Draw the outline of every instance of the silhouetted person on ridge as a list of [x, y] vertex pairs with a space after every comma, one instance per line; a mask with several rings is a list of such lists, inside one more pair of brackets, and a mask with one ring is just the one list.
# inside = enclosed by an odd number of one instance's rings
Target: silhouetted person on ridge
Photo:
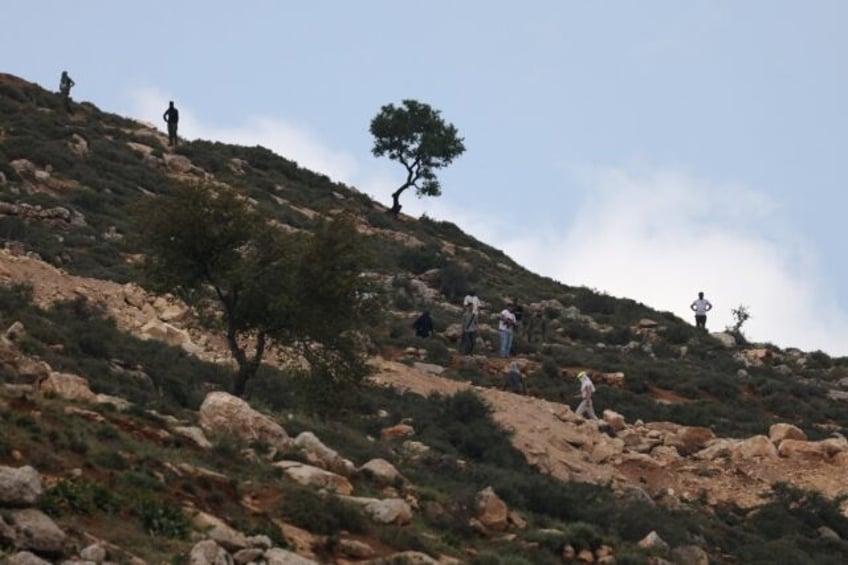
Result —
[[68, 74], [67, 71], [63, 70], [61, 75], [60, 82], [60, 86], [59, 91], [63, 98], [64, 104], [66, 111], [71, 112], [70, 99], [70, 92], [71, 88], [75, 85], [75, 83]]
[[689, 306], [695, 313], [696, 328], [706, 331], [706, 320], [707, 318], [706, 313], [712, 309], [712, 304], [704, 298], [704, 293], [699, 291], [698, 298]]
[[169, 146], [176, 147], [177, 143], [177, 134], [179, 118], [179, 112], [175, 107], [173, 101], [169, 101], [169, 106], [163, 115], [163, 118], [167, 123], [169, 142]]

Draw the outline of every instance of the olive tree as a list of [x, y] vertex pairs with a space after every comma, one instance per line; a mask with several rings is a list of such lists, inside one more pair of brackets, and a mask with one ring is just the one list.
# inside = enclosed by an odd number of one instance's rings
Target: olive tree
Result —
[[[143, 254], [142, 267], [151, 282], [160, 290], [174, 292], [195, 308], [205, 326], [221, 330], [238, 367], [232, 386], [233, 395], [244, 396], [248, 382], [256, 373], [270, 344], [306, 359], [316, 378], [359, 381], [366, 373], [353, 336], [367, 321], [367, 310], [361, 298], [362, 267], [356, 231], [350, 219], [342, 218], [320, 223], [314, 234], [285, 232], [261, 215], [235, 190], [219, 186], [179, 184], [166, 194], [145, 198], [135, 214], [138, 241]], [[331, 365], [335, 372], [327, 373], [324, 365]]]
[[385, 155], [403, 165], [407, 172], [406, 181], [392, 193], [393, 204], [391, 210], [392, 214], [398, 214], [402, 208], [399, 202], [400, 195], [409, 188], [414, 187], [418, 196], [440, 196], [441, 187], [434, 171], [445, 167], [465, 151], [463, 141], [454, 125], [446, 122], [441, 118], [440, 113], [427, 104], [410, 99], [402, 100], [401, 108], [391, 104], [382, 106], [381, 110], [371, 121], [370, 132], [374, 137], [373, 154], [378, 157]]

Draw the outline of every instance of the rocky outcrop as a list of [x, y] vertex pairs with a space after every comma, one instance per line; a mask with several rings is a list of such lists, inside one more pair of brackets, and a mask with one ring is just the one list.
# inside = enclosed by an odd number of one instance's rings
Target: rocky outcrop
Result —
[[256, 441], [261, 442], [277, 450], [286, 451], [290, 449], [292, 441], [284, 429], [272, 419], [252, 409], [246, 401], [225, 392], [212, 392], [207, 395], [199, 410], [199, 423], [205, 432], [215, 434], [230, 434], [246, 443]]
[[294, 442], [294, 447], [298, 448], [309, 463], [330, 471], [347, 476], [353, 472], [354, 466], [351, 462], [344, 459], [334, 450], [328, 447], [313, 433], [307, 431], [298, 435]]
[[370, 478], [380, 485], [385, 486], [392, 485], [403, 478], [398, 470], [389, 462], [383, 459], [377, 458], [367, 462], [358, 469], [359, 473]]
[[509, 519], [509, 510], [506, 504], [495, 492], [492, 487], [487, 487], [481, 491], [476, 495], [475, 502], [477, 510], [477, 519], [487, 530], [502, 531], [508, 527]]
[[350, 495], [354, 490], [353, 486], [348, 479], [342, 476], [315, 466], [308, 465], [300, 462], [283, 460], [274, 463], [274, 466], [282, 470], [286, 477], [302, 485], [316, 488], [325, 489], [338, 494], [346, 495]]
[[42, 493], [42, 486], [40, 474], [33, 467], [27, 466], [17, 468], [0, 466], [0, 506], [5, 507], [28, 506], [36, 503]]

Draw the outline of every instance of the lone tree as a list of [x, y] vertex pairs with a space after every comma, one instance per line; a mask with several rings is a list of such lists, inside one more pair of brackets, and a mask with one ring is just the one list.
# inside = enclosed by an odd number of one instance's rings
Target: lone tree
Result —
[[[365, 303], [361, 300], [362, 268], [356, 231], [350, 219], [342, 218], [319, 224], [314, 235], [303, 233], [285, 233], [249, 206], [245, 198], [230, 188], [202, 185], [177, 185], [169, 193], [148, 199], [141, 203], [135, 217], [139, 244], [145, 255], [141, 266], [157, 289], [174, 292], [194, 307], [207, 327], [223, 330], [230, 351], [238, 366], [232, 385], [233, 395], [244, 396], [248, 381], [256, 375], [268, 346], [274, 344], [308, 360], [314, 378], [332, 381], [322, 388], [323, 398], [332, 393], [335, 382], [356, 384], [367, 374], [352, 336], [367, 322]], [[327, 373], [325, 365], [338, 367], [335, 372]]]
[[386, 155], [391, 159], [400, 162], [407, 170], [407, 180], [392, 194], [393, 202], [391, 212], [396, 215], [402, 210], [398, 199], [404, 191], [414, 186], [418, 196], [439, 196], [441, 192], [440, 184], [435, 174], [435, 170], [445, 167], [465, 151], [463, 141], [454, 125], [445, 122], [440, 116], [440, 112], [423, 103], [413, 100], [405, 99], [402, 107], [397, 107], [392, 104], [384, 105], [371, 122], [370, 131], [374, 138], [373, 154], [378, 157]]

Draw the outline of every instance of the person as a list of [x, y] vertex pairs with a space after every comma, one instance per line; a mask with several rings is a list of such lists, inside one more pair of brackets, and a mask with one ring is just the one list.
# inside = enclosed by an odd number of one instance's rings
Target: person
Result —
[[63, 98], [64, 104], [66, 111], [71, 112], [70, 99], [70, 91], [73, 86], [75, 86], [75, 82], [71, 78], [66, 70], [63, 70], [61, 75], [60, 82], [60, 87], [59, 91]]
[[706, 313], [712, 309], [712, 304], [704, 298], [704, 293], [699, 291], [698, 297], [690, 306], [691, 310], [695, 311], [695, 316], [696, 328], [706, 331], [706, 321], [707, 317]]
[[169, 146], [174, 147], [177, 145], [177, 133], [179, 118], [179, 112], [175, 107], [173, 101], [169, 101], [169, 106], [163, 115], [163, 119], [167, 123], [169, 142]]
[[586, 417], [586, 415], [593, 420], [598, 420], [593, 408], [592, 396], [595, 391], [595, 388], [586, 371], [580, 371], [577, 376], [580, 381], [580, 397], [583, 399], [576, 409], [575, 414], [579, 416]]
[[527, 393], [526, 385], [523, 374], [520, 369], [517, 362], [512, 362], [509, 366], [505, 375], [502, 389], [518, 394], [526, 395]]
[[479, 298], [474, 290], [469, 290], [463, 301], [463, 306], [466, 307], [471, 305], [472, 309], [472, 313], [476, 316], [479, 314], [480, 302]]
[[461, 340], [463, 355], [472, 355], [476, 339], [477, 325], [477, 314], [474, 312], [472, 304], [467, 304], [465, 307], [462, 318], [462, 336]]
[[424, 310], [420, 316], [414, 321], [413, 326], [418, 337], [429, 337], [433, 331], [433, 322], [429, 310]]
[[508, 303], [506, 307], [501, 312], [498, 319], [498, 329], [500, 337], [500, 357], [507, 358], [510, 354], [512, 345], [513, 331], [516, 321], [513, 311], [513, 303]]

